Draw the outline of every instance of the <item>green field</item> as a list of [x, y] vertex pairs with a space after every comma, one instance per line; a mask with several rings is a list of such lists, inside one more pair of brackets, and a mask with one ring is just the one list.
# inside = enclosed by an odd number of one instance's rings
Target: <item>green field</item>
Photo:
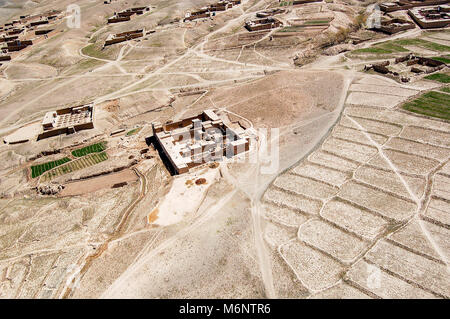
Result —
[[425, 77], [425, 79], [437, 81], [443, 83], [450, 83], [450, 77], [448, 74], [444, 73], [434, 73], [436, 74], [432, 74]]
[[444, 56], [440, 57], [431, 57], [435, 60], [437, 60], [447, 64], [450, 64], [450, 60], [449, 56]]
[[[406, 52], [410, 52], [411, 51], [404, 46], [415, 46], [439, 52], [450, 52], [450, 46], [444, 45], [421, 39], [398, 39], [400, 40], [387, 41], [380, 43], [374, 45], [368, 48], [358, 49], [351, 52], [354, 54], [394, 54]], [[441, 61], [448, 63], [444, 60], [449, 60], [445, 57], [440, 57]]]
[[64, 165], [58, 167], [45, 174], [41, 177], [41, 182], [46, 182], [51, 180], [62, 175], [70, 173], [95, 165], [108, 159], [106, 152], [102, 152], [100, 153], [94, 153], [72, 161]]
[[98, 153], [104, 151], [106, 148], [106, 144], [105, 142], [102, 142], [94, 144], [72, 151], [72, 155], [76, 157], [80, 157], [85, 156], [92, 153]]
[[31, 166], [32, 176], [32, 178], [35, 178], [41, 175], [47, 171], [66, 163], [72, 161], [68, 158], [66, 157], [55, 161], [47, 162], [42, 164]]
[[404, 109], [412, 112], [429, 116], [443, 119], [450, 120], [450, 96], [449, 94], [433, 91], [424, 94], [420, 97], [410, 102], [405, 103], [403, 106]]
[[399, 39], [401, 40], [396, 40], [393, 42], [401, 46], [416, 46], [435, 51], [443, 52], [447, 52], [450, 51], [450, 47], [448, 46], [429, 41], [421, 39]]
[[450, 87], [444, 87], [439, 90], [446, 93], [450, 93]]
[[288, 27], [283, 27], [283, 28], [278, 31], [280, 32], [303, 32], [305, 30], [303, 26], [286, 26]]
[[133, 129], [127, 132], [126, 135], [127, 136], [131, 136], [138, 133], [142, 128], [140, 127]]
[[306, 26], [309, 25], [328, 25], [330, 21], [331, 20], [309, 20], [302, 24]]
[[89, 56], [98, 58], [102, 59], [106, 59], [110, 57], [105, 53], [95, 46], [95, 44], [91, 44], [85, 47], [81, 50], [83, 54]]

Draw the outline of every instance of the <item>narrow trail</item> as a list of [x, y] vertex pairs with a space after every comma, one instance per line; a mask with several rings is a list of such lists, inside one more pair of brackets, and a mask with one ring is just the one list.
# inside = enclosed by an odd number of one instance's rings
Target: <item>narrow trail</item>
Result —
[[[397, 168], [383, 151], [382, 147], [372, 139], [365, 128], [354, 119], [352, 117], [345, 115], [350, 121], [358, 127], [358, 128], [364, 135], [377, 149], [378, 153], [389, 166], [395, 174], [407, 191], [410, 197], [415, 203], [417, 207], [416, 213], [409, 219], [411, 220], [417, 217], [422, 207], [422, 202], [416, 195], [412, 190], [410, 186], [406, 181]], [[435, 251], [444, 263], [445, 263], [447, 271], [450, 272], [450, 267], [446, 256], [442, 249], [436, 242], [424, 225], [422, 221], [418, 218], [418, 223], [422, 232]]]
[[140, 181], [140, 192], [137, 198], [126, 208], [116, 229], [113, 235], [110, 237], [97, 248], [95, 253], [83, 258], [83, 262], [77, 266], [70, 276], [68, 277], [60, 295], [60, 298], [64, 299], [68, 298], [72, 295], [81, 279], [89, 269], [93, 262], [101, 256], [107, 250], [110, 243], [115, 242], [122, 238], [122, 236], [125, 231], [125, 226], [128, 218], [136, 206], [140, 203], [147, 193], [148, 190], [147, 185], [147, 179], [145, 175], [140, 172], [138, 168], [132, 168], [139, 177]]

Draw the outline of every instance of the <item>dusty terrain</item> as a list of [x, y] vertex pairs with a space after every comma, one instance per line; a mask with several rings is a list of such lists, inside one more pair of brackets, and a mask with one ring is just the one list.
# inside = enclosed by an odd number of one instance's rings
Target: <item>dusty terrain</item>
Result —
[[[63, 19], [56, 27], [57, 33], [22, 51], [0, 67], [0, 298], [449, 298], [450, 123], [404, 111], [401, 105], [429, 91], [442, 89], [446, 85], [419, 77], [407, 84], [363, 70], [364, 64], [402, 55], [403, 51], [384, 56], [365, 50], [388, 40], [389, 36], [362, 29], [357, 20], [362, 17], [369, 2], [335, 0], [289, 7], [278, 17], [285, 25], [279, 29], [250, 33], [242, 26], [260, 10], [279, 7], [278, 1], [248, 0], [210, 19], [182, 22], [185, 13], [217, 1], [143, 0], [115, 1], [105, 6], [102, 0], [16, 1], [14, 6], [0, 8], [0, 24], [24, 14], [32, 14], [54, 9], [65, 11], [69, 4], [77, 3], [81, 9], [81, 28], [69, 28]], [[178, 121], [208, 109], [215, 109], [228, 125], [253, 137], [250, 151], [241, 156], [201, 166], [181, 175], [172, 177], [151, 142], [152, 122]], [[37, 140], [44, 114], [51, 110], [92, 102], [95, 106], [94, 129]], [[404, 45], [409, 52], [448, 57], [449, 30], [430, 32], [417, 28], [394, 35], [389, 40], [418, 39], [434, 42], [434, 47]], [[141, 38], [102, 48], [108, 35], [143, 28], [154, 31]], [[122, 23], [106, 24], [107, 17], [133, 6], [150, 6], [150, 11]], [[103, 160], [95, 161], [93, 154], [76, 157], [72, 151], [105, 141]], [[33, 178], [32, 167], [65, 158], [71, 161]], [[319, 26], [303, 26], [306, 21], [321, 21]], [[269, 141], [268, 154], [263, 153]]]

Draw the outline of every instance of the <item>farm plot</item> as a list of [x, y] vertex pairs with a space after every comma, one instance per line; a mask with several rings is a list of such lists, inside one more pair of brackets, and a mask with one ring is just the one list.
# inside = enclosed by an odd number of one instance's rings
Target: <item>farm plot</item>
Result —
[[[435, 91], [431, 91], [424, 94], [420, 97], [414, 100], [403, 105], [404, 109], [412, 112], [428, 116], [435, 117], [447, 120], [450, 120], [450, 95], [448, 94]], [[449, 81], [450, 83], [450, 77], [448, 77]]]
[[350, 52], [348, 56], [362, 56], [366, 55], [371, 56], [393, 56], [410, 52], [420, 53], [424, 51], [424, 50], [431, 51], [442, 54], [442, 52], [450, 52], [450, 47], [445, 45], [422, 39], [416, 38], [411, 39], [402, 39], [378, 43], [370, 47], [356, 50]]
[[70, 173], [95, 165], [108, 159], [106, 152], [102, 152], [100, 153], [94, 153], [73, 161], [69, 163], [58, 167], [48, 172], [41, 177], [41, 182], [46, 182], [51, 180], [62, 175]]
[[126, 133], [126, 136], [131, 136], [136, 134], [143, 128], [141, 127], [137, 127], [139, 128], [135, 128], [131, 130]]
[[66, 157], [55, 161], [47, 162], [42, 164], [31, 166], [32, 178], [35, 178], [52, 169], [59, 166], [71, 161], [69, 158]]
[[88, 154], [97, 153], [103, 152], [106, 148], [106, 142], [102, 142], [94, 144], [72, 151], [72, 155], [76, 157], [82, 157], [88, 155]]
[[434, 73], [436, 74], [432, 74], [425, 77], [425, 79], [436, 81], [443, 83], [450, 83], [450, 76], [446, 73]]
[[[379, 298], [449, 297], [450, 291], [447, 278], [435, 280], [450, 256], [448, 240], [450, 220], [448, 212], [450, 208], [450, 172], [449, 151], [450, 143], [449, 124], [441, 120], [426, 118], [395, 108], [387, 109], [381, 105], [366, 106], [356, 99], [351, 86], [347, 97], [344, 115], [321, 145], [305, 159], [276, 178], [264, 195], [264, 214], [267, 224], [274, 223], [297, 228], [297, 237], [289, 239], [281, 228], [267, 226], [266, 241], [314, 298], [335, 294], [336, 290], [343, 289], [353, 297], [363, 294]], [[381, 288], [367, 286], [371, 266], [380, 268], [383, 284]], [[407, 93], [395, 96], [396, 102], [405, 103], [411, 88], [404, 86], [403, 91]], [[436, 90], [430, 92], [430, 98], [448, 99], [449, 94]], [[382, 90], [372, 90], [376, 99], [386, 95]], [[383, 80], [385, 91], [389, 92], [389, 83]], [[424, 211], [420, 210], [420, 203], [426, 203]], [[356, 290], [350, 290], [342, 284], [351, 286]], [[392, 83], [392, 90], [399, 86]]]

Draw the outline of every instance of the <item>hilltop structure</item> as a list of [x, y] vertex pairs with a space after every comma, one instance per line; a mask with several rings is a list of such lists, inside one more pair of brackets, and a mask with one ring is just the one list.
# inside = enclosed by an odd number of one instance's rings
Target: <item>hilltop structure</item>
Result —
[[168, 163], [175, 174], [182, 174], [188, 172], [189, 169], [209, 162], [221, 160], [223, 156], [231, 157], [249, 150], [249, 139], [240, 136], [223, 122], [213, 110], [205, 110], [204, 112], [194, 117], [184, 119], [180, 121], [169, 123], [162, 125], [159, 123], [152, 123], [153, 133], [157, 147], [167, 158]]

